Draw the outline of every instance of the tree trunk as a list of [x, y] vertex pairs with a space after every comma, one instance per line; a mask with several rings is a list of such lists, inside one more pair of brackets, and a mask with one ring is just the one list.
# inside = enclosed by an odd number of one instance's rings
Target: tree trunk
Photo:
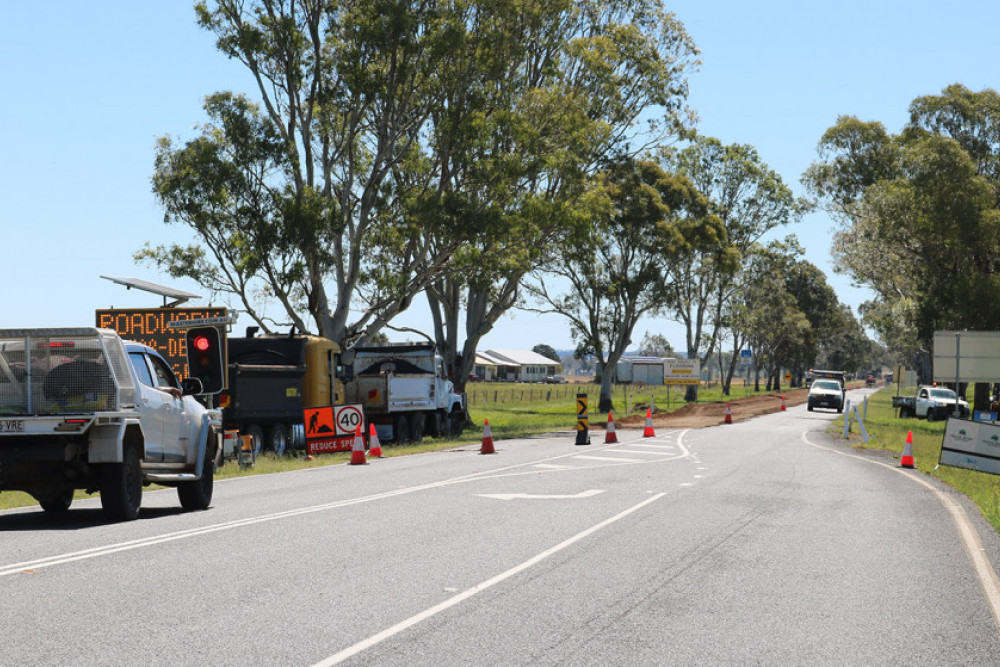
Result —
[[612, 381], [614, 368], [614, 364], [610, 363], [603, 368], [600, 380], [601, 389], [600, 390], [600, 397], [598, 405], [598, 411], [603, 414], [614, 410], [612, 395]]

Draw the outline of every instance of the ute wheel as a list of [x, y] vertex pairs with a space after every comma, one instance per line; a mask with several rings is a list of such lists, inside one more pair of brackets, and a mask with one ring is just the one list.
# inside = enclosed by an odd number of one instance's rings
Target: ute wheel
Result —
[[74, 495], [73, 489], [68, 489], [51, 498], [39, 500], [39, 504], [44, 511], [57, 514], [66, 512], [70, 508]]
[[813, 405], [810, 403], [808, 403], [807, 406], [807, 410], [809, 411], [813, 411], [814, 409]]
[[932, 422], [936, 420], [935, 409], [932, 407], [928, 409], [926, 417], [926, 418], [928, 422]]
[[123, 452], [123, 463], [102, 463], [100, 491], [101, 502], [104, 513], [111, 519], [117, 521], [133, 520], [137, 518], [141, 504], [142, 490], [143, 483], [139, 453], [135, 447], [126, 447]]
[[210, 448], [206, 447], [201, 478], [197, 481], [180, 483], [177, 487], [178, 496], [181, 506], [187, 510], [203, 510], [209, 507], [212, 499], [214, 482], [214, 458], [211, 454]]
[[250, 424], [246, 429], [244, 434], [250, 436], [252, 439], [252, 443], [254, 458], [258, 458], [262, 453], [264, 445], [264, 435], [262, 427], [257, 424]]
[[282, 456], [287, 452], [289, 445], [289, 434], [286, 424], [276, 423], [269, 428], [269, 433], [268, 448], [278, 456]]

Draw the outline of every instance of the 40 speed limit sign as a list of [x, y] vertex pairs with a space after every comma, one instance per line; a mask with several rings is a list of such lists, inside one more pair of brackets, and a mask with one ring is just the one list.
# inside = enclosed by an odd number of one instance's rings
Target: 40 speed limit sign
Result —
[[352, 450], [354, 436], [357, 427], [361, 427], [363, 436], [365, 426], [362, 405], [345, 405], [343, 406], [328, 406], [316, 408], [308, 408], [304, 410], [305, 433], [308, 450], [310, 454], [344, 451]]

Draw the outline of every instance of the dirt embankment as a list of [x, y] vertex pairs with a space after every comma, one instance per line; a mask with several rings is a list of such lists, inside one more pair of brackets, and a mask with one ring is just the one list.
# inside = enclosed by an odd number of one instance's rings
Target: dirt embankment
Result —
[[[688, 404], [677, 410], [668, 412], [658, 410], [652, 413], [652, 417], [654, 428], [698, 428], [724, 424], [727, 402]], [[780, 393], [733, 398], [729, 402], [733, 421], [741, 421], [762, 415], [780, 411], [783, 396], [787, 407], [803, 404], [807, 399], [808, 389], [795, 389]], [[634, 415], [615, 422], [617, 428], [645, 428], [645, 415]]]

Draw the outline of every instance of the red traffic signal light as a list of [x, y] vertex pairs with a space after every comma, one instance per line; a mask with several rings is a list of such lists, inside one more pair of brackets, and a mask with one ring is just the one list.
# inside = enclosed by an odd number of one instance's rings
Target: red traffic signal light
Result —
[[226, 365], [223, 353], [221, 335], [218, 329], [210, 326], [189, 329], [186, 334], [188, 365], [188, 375], [201, 381], [203, 389], [202, 394], [213, 394], [221, 391], [225, 388], [226, 372]]

